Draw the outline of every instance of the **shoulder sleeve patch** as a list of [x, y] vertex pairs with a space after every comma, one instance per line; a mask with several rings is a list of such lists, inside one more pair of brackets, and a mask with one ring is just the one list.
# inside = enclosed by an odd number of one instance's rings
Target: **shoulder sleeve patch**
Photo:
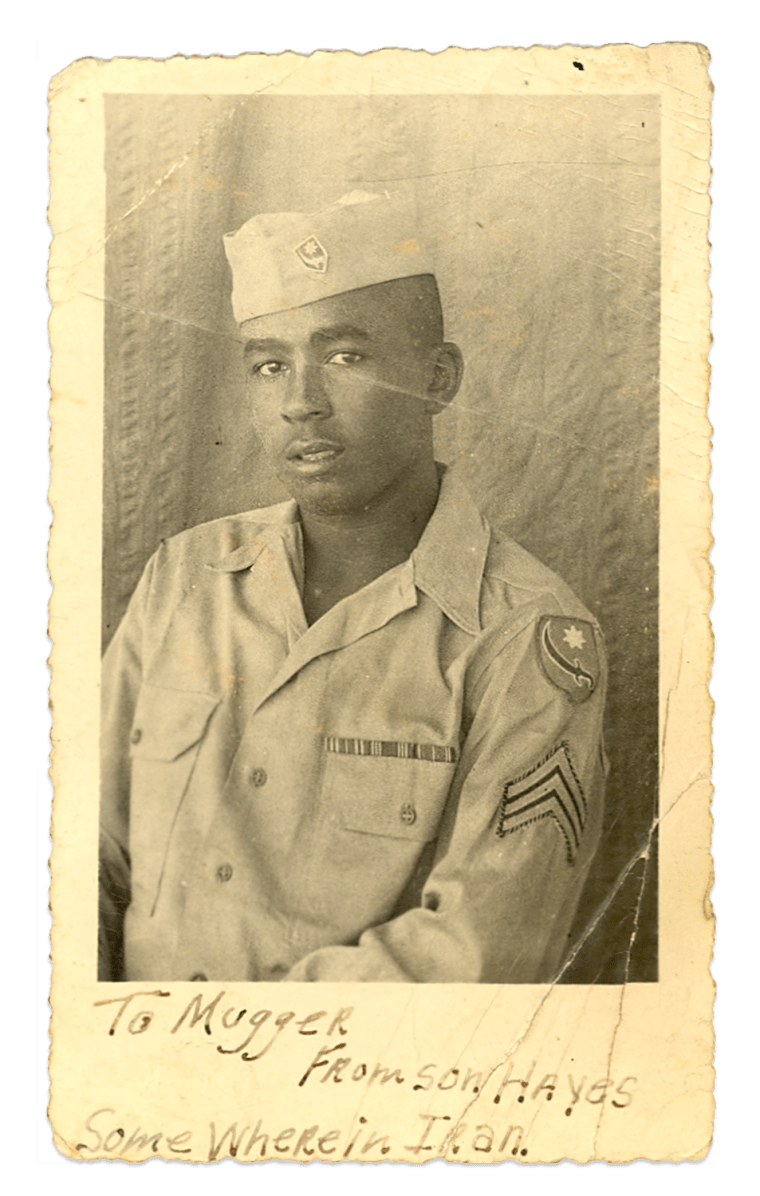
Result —
[[549, 681], [564, 692], [573, 703], [584, 702], [594, 691], [599, 681], [600, 665], [594, 630], [590, 622], [577, 618], [550, 615], [540, 618], [537, 628], [539, 658], [544, 672]]
[[584, 793], [572, 763], [567, 743], [563, 743], [543, 761], [522, 777], [506, 784], [499, 807], [496, 833], [498, 837], [503, 837], [541, 819], [550, 818], [556, 823], [565, 841], [568, 864], [573, 864], [582, 840], [587, 818], [587, 805]]

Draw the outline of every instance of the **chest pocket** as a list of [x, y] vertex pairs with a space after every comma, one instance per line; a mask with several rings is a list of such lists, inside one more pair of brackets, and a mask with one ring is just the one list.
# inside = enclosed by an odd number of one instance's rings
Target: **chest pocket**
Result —
[[[360, 740], [339, 740], [329, 737], [325, 741], [326, 758], [323, 779], [323, 794], [335, 808], [337, 819], [346, 830], [420, 844], [431, 841], [436, 837], [456, 766], [456, 749], [426, 745], [382, 743]], [[372, 752], [373, 743], [380, 749]]]
[[176, 691], [143, 683], [138, 697], [130, 739], [132, 766], [130, 816], [130, 850], [132, 865], [133, 899], [146, 901], [154, 908], [173, 823], [191, 776], [209, 720], [220, 699], [201, 693]]

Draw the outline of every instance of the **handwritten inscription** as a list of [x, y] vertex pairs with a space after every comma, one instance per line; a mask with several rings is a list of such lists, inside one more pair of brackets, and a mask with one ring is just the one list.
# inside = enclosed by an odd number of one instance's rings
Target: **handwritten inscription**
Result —
[[[244, 1062], [253, 1062], [264, 1057], [287, 1027], [301, 1036], [314, 1036], [322, 1030], [329, 1037], [335, 1033], [345, 1035], [347, 1022], [353, 1011], [353, 1007], [341, 1007], [331, 1014], [326, 1010], [319, 1010], [299, 1017], [295, 1011], [287, 1010], [276, 1014], [272, 1010], [260, 1009], [250, 1013], [246, 1007], [228, 1006], [224, 1000], [226, 990], [222, 990], [205, 1004], [202, 992], [195, 994], [173, 1025], [171, 1017], [161, 1019], [162, 1028], [173, 1035], [184, 1027], [192, 1030], [199, 1024], [219, 1053], [225, 1055], [239, 1055]], [[114, 1006], [112, 1019], [107, 1031], [110, 1037], [120, 1031], [139, 1036], [149, 1030], [161, 1012], [154, 999], [170, 998], [171, 993], [161, 990], [135, 991], [125, 996], [94, 1002], [95, 1007]], [[257, 1048], [252, 1053], [247, 1050], [255, 1038]], [[151, 1007], [141, 1008], [149, 1002]], [[261, 1039], [256, 1037], [262, 1031]]]
[[[162, 1145], [169, 1155], [193, 1155], [212, 1161], [228, 1156], [241, 1159], [270, 1158], [286, 1155], [303, 1159], [332, 1156], [344, 1159], [362, 1157], [382, 1158], [390, 1153], [394, 1145], [389, 1134], [361, 1115], [349, 1130], [321, 1125], [272, 1127], [260, 1118], [220, 1125], [213, 1120], [209, 1121], [207, 1138], [188, 1129], [176, 1131], [148, 1130], [141, 1125], [122, 1124], [113, 1108], [99, 1108], [85, 1120], [85, 1141], [77, 1142], [77, 1150], [84, 1154], [141, 1157], [158, 1153]], [[403, 1143], [403, 1149], [418, 1157], [472, 1157], [493, 1152], [496, 1156], [524, 1158], [529, 1154], [524, 1125], [511, 1123], [499, 1125], [483, 1122], [474, 1124], [445, 1115], [421, 1113], [418, 1134], [413, 1140]]]
[[451, 1113], [419, 1112], [419, 1127], [404, 1143], [392, 1142], [389, 1133], [363, 1115], [347, 1130], [325, 1124], [269, 1126], [258, 1116], [208, 1125], [208, 1146], [197, 1129], [153, 1129], [119, 1118], [113, 1107], [98, 1108], [88, 1116], [78, 1150], [86, 1154], [141, 1158], [158, 1153], [214, 1160], [229, 1155], [235, 1158], [295, 1157], [381, 1158], [400, 1147], [413, 1156], [473, 1158], [485, 1155], [524, 1158], [530, 1153], [527, 1138], [535, 1124], [535, 1111], [540, 1107], [564, 1117], [605, 1103], [616, 1110], [628, 1109], [636, 1095], [636, 1076], [581, 1075], [579, 1071], [546, 1071], [535, 1059], [527, 1063], [514, 1056], [489, 1069], [473, 1068], [460, 1059], [448, 1066], [430, 1060], [414, 1071], [387, 1061], [361, 1058], [347, 1045], [353, 1006], [308, 1011], [256, 1009], [230, 1004], [223, 989], [208, 1000], [201, 990], [177, 1008], [168, 991], [153, 988], [93, 1003], [107, 1012], [101, 1028], [110, 1038], [155, 1034], [200, 1036], [219, 1055], [251, 1064], [266, 1057], [280, 1040], [305, 1041], [291, 1076], [283, 1079], [300, 1089], [346, 1084], [410, 1093], [450, 1093], [465, 1098], [467, 1117], [476, 1111], [481, 1117], [468, 1121]]
[[[603, 1104], [609, 1093], [613, 1107], [623, 1109], [631, 1103], [636, 1077], [628, 1076], [617, 1082], [607, 1076], [588, 1084], [586, 1075], [579, 1079], [568, 1073], [562, 1079], [558, 1073], [546, 1073], [532, 1087], [531, 1079], [537, 1072], [537, 1062], [532, 1060], [526, 1073], [512, 1076], [517, 1066], [514, 1062], [507, 1063], [493, 1096], [493, 1103], [498, 1105], [511, 1084], [518, 1085], [517, 1091], [512, 1090], [519, 1104], [539, 1099], [552, 1100], [556, 1093], [570, 1102], [564, 1112], [570, 1116], [575, 1105], [583, 1098], [591, 1104]], [[302, 1088], [321, 1068], [325, 1069], [319, 1077], [321, 1083], [366, 1080], [368, 1084], [407, 1084], [407, 1078], [399, 1067], [391, 1068], [380, 1063], [368, 1064], [336, 1053], [346, 1047], [345, 1041], [319, 1049], [298, 1083]], [[419, 1069], [413, 1077], [412, 1090], [428, 1092], [434, 1087], [441, 1091], [459, 1090], [477, 1095], [490, 1077], [484, 1070], [475, 1071], [468, 1067], [450, 1067], [444, 1070], [432, 1061]]]
[[[291, 1156], [303, 1158], [338, 1155], [343, 1158], [373, 1153], [381, 1158], [391, 1151], [390, 1137], [369, 1127], [367, 1118], [361, 1116], [350, 1133], [316, 1124], [302, 1129], [290, 1126], [275, 1130], [265, 1127], [261, 1118], [254, 1124], [232, 1123], [225, 1128], [217, 1127], [214, 1121], [210, 1122], [206, 1158], [211, 1162], [228, 1155], [234, 1158]], [[162, 1141], [168, 1153], [180, 1155], [192, 1153], [193, 1132], [189, 1130], [168, 1134], [161, 1130], [151, 1132], [138, 1125], [133, 1128], [120, 1124], [113, 1108], [100, 1108], [86, 1118], [85, 1129], [88, 1140], [77, 1144], [78, 1151], [96, 1154], [106, 1153], [118, 1157], [158, 1152]]]
[[[254, 1125], [234, 1122], [223, 1128], [210, 1121], [206, 1159], [212, 1162], [227, 1155], [235, 1158], [263, 1158], [289, 1154], [295, 1158], [338, 1156], [343, 1159], [366, 1156], [384, 1157], [393, 1149], [390, 1136], [371, 1126], [366, 1117], [361, 1116], [349, 1132], [314, 1124], [303, 1129], [289, 1126], [276, 1130], [265, 1127], [261, 1118]], [[162, 1141], [169, 1154], [184, 1155], [192, 1153], [193, 1133], [189, 1130], [168, 1134], [163, 1131], [146, 1131], [140, 1124], [132, 1128], [118, 1124], [114, 1108], [100, 1108], [86, 1118], [85, 1129], [89, 1141], [77, 1143], [77, 1151], [95, 1154], [108, 1154], [117, 1157], [158, 1153]], [[488, 1153], [494, 1149], [499, 1153], [527, 1156], [528, 1150], [522, 1146], [524, 1127], [511, 1125], [497, 1132], [491, 1125], [481, 1124], [471, 1128], [464, 1121], [450, 1129], [451, 1116], [421, 1115], [423, 1126], [420, 1139], [404, 1148], [415, 1154], [435, 1151], [436, 1155], [459, 1154], [463, 1147], [477, 1153]], [[435, 1124], [444, 1134], [433, 1141], [431, 1135]]]

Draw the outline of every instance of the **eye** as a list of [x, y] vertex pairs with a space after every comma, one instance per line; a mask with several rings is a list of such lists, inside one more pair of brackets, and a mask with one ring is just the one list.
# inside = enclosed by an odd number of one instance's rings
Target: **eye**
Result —
[[354, 365], [362, 360], [362, 355], [358, 353], [350, 351], [340, 351], [331, 355], [328, 359], [328, 364], [335, 364], [341, 366], [349, 366]]
[[287, 371], [287, 367], [284, 363], [277, 361], [267, 361], [262, 363], [254, 365], [252, 368], [253, 375], [258, 377], [269, 378], [275, 377]]

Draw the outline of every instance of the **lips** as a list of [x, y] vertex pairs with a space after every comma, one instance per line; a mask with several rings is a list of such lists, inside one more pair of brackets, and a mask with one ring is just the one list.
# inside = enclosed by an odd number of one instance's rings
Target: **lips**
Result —
[[328, 465], [344, 452], [342, 444], [325, 440], [303, 440], [292, 443], [287, 449], [285, 454], [287, 461], [296, 466], [313, 466]]

